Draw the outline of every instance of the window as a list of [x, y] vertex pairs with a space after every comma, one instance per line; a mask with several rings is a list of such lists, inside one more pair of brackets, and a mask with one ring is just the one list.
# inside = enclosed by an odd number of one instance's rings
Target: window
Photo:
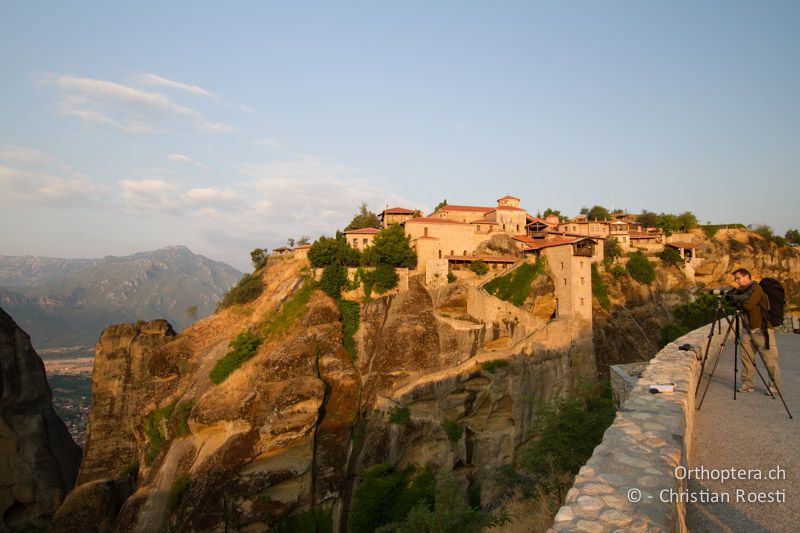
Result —
[[516, 231], [519, 232], [519, 229], [520, 227], [518, 223], [516, 226]]
[[585, 305], [584, 303], [585, 299], [586, 298], [580, 298], [580, 304], [581, 306]]
[[583, 277], [581, 277], [580, 280], [581, 285], [583, 286], [585, 283], [585, 278]]
[[353, 241], [353, 246], [357, 247], [358, 243], [358, 239], [356, 238], [354, 238]]
[[463, 255], [465, 256], [467, 255], [467, 251], [465, 250], [463, 250]]
[[564, 263], [563, 260], [560, 264], [561, 268], [562, 271], [564, 268]]
[[566, 287], [567, 283], [567, 278], [563, 278], [564, 284]]
[[424, 236], [427, 237], [428, 235], [428, 227], [424, 227]]
[[476, 225], [476, 229], [477, 227], [476, 231], [479, 232], [480, 232], [480, 225]]
[[438, 258], [441, 259], [442, 257], [442, 252], [440, 248], [438, 251]]
[[450, 254], [452, 256], [456, 255], [454, 254], [454, 250], [451, 249]]
[[362, 241], [362, 244], [366, 246], [368, 243], [368, 239], [364, 238]]

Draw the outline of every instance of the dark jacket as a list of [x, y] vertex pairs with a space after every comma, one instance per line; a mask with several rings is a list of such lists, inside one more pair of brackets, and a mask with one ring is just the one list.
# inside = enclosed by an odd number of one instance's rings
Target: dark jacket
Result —
[[762, 313], [769, 308], [769, 302], [761, 286], [757, 282], [752, 282], [752, 292], [746, 301], [743, 306], [748, 318], [748, 322], [750, 329], [758, 329], [763, 327], [771, 327], [768, 320], [763, 320]]

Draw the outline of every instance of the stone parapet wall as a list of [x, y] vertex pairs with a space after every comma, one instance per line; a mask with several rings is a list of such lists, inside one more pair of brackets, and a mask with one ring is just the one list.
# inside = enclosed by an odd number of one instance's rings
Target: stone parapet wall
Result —
[[[675, 467], [688, 465], [695, 411], [695, 387], [700, 373], [700, 363], [692, 351], [679, 351], [678, 346], [689, 343], [702, 353], [707, 343], [708, 326], [704, 326], [670, 343], [653, 358], [632, 390], [588, 462], [580, 469], [573, 486], [567, 494], [565, 504], [557, 513], [551, 531], [686, 531], [685, 504], [674, 501], [685, 488], [685, 480], [676, 479]], [[648, 386], [652, 383], [675, 383], [675, 393], [650, 394]], [[711, 353], [718, 349], [722, 337], [716, 334], [712, 340]]]
[[610, 381], [614, 400], [618, 408], [622, 406], [629, 396], [649, 362], [637, 362], [610, 366]]

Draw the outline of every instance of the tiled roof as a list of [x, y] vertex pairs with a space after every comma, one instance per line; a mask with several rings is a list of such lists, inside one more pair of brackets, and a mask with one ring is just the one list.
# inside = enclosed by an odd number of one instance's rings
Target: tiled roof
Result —
[[545, 219], [541, 218], [533, 217], [529, 217], [528, 220], [530, 220], [529, 225], [536, 223], [539, 223], [544, 224], [549, 226], [548, 222]]
[[408, 220], [405, 224], [418, 222], [420, 223], [449, 224], [467, 225], [467, 223], [462, 222], [443, 218], [433, 217], [417, 217]]
[[375, 228], [361, 228], [363, 229], [350, 230], [343, 232], [346, 234], [375, 234], [375, 233], [379, 232], [379, 230]]
[[483, 212], [489, 212], [495, 210], [495, 207], [470, 206], [468, 205], [453, 205], [449, 204], [441, 207], [438, 211], [460, 211]]
[[517, 207], [509, 206], [502, 206], [502, 205], [492, 209], [493, 210], [499, 210], [520, 211], [525, 211], [525, 209]]
[[394, 207], [392, 208], [388, 208], [383, 211], [384, 214], [412, 214], [416, 212], [413, 210], [400, 207]]
[[667, 246], [672, 246], [670, 247], [678, 248], [693, 249], [697, 247], [698, 246], [693, 243], [684, 241], [673, 241], [675, 242], [667, 243]]
[[514, 239], [520, 242], [528, 243], [532, 243], [539, 242], [539, 240], [534, 239], [526, 235], [516, 235], [511, 237]]
[[523, 251], [539, 250], [540, 249], [557, 246], [572, 244], [584, 240], [594, 240], [588, 237], [583, 237], [579, 238], [567, 238], [539, 241], [523, 249]]
[[510, 199], [517, 200], [521, 200], [518, 198], [513, 196], [507, 195], [498, 200], [498, 201], [503, 200]]
[[474, 261], [481, 260], [485, 262], [497, 262], [512, 263], [517, 262], [517, 258], [513, 256], [498, 256], [484, 255], [478, 256], [470, 255], [466, 256], [460, 255], [447, 255], [443, 257], [449, 260], [453, 260]]

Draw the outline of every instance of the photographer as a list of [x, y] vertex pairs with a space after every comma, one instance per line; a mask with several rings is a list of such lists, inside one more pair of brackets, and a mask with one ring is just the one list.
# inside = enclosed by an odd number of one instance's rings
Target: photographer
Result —
[[778, 352], [773, 331], [766, 317], [762, 317], [762, 312], [769, 309], [769, 302], [761, 286], [752, 280], [750, 272], [746, 269], [740, 268], [733, 272], [734, 281], [739, 288], [736, 293], [743, 296], [747, 295], [741, 306], [747, 316], [747, 327], [752, 333], [750, 346], [746, 342], [742, 344], [744, 351], [742, 358], [743, 368], [739, 392], [753, 392], [753, 376], [755, 368], [756, 349], [761, 352], [766, 366], [773, 380], [770, 384], [770, 391], [774, 394], [778, 393], [774, 385], [781, 386], [780, 370], [778, 366]]

